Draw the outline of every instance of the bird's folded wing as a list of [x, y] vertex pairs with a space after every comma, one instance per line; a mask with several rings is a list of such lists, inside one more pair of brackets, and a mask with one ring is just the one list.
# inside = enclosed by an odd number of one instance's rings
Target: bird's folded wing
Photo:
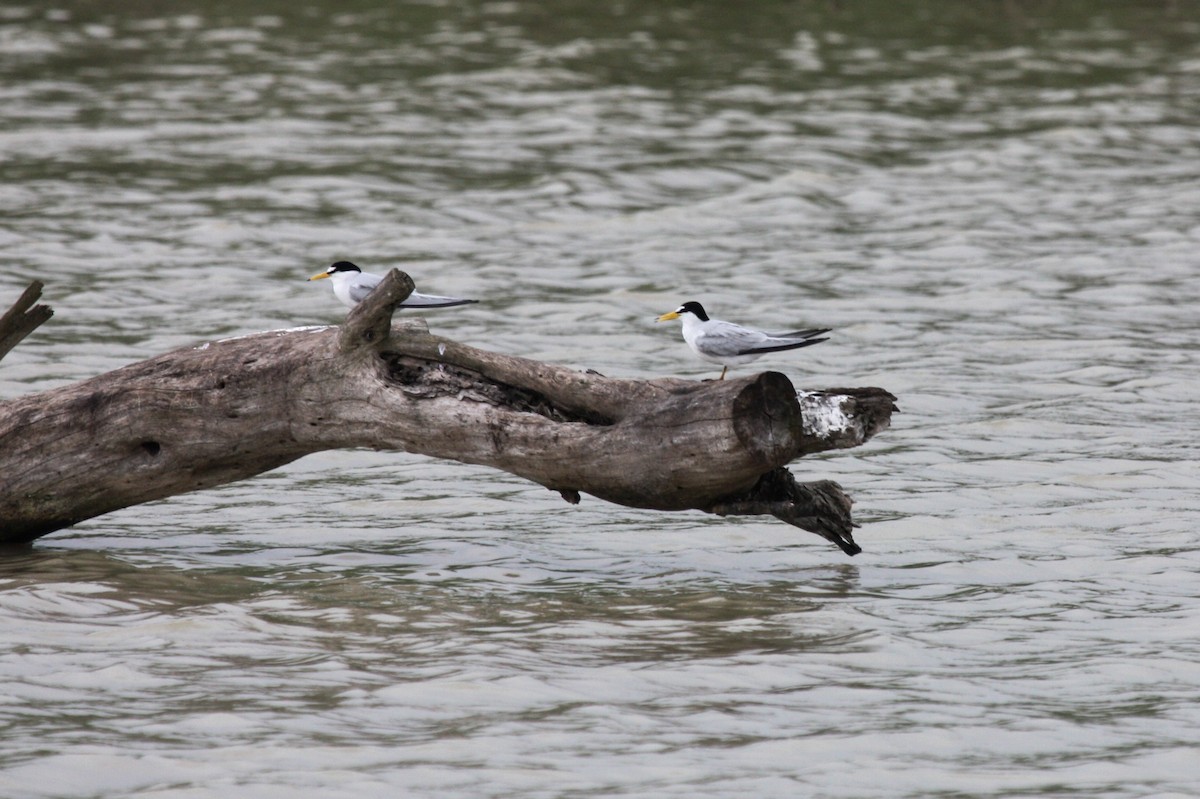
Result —
[[761, 332], [728, 323], [696, 335], [693, 345], [698, 352], [717, 357], [724, 357], [740, 355], [771, 339]]
[[348, 292], [351, 300], [356, 304], [362, 302], [373, 289], [382, 281], [382, 277], [378, 275], [364, 273], [358, 275]]
[[759, 354], [800, 348], [820, 343], [828, 340], [828, 338], [814, 338], [795, 340], [790, 340], [778, 338], [768, 338], [758, 344], [736, 353], [740, 355]]
[[401, 307], [407, 307], [411, 308], [416, 307], [445, 307], [476, 303], [476, 300], [434, 295], [427, 295], [413, 292], [401, 303]]

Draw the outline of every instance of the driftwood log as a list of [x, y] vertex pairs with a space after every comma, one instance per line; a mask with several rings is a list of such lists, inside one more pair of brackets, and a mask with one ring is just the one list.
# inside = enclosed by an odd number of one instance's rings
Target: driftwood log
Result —
[[725, 516], [768, 514], [825, 537], [851, 556], [861, 550], [852, 538], [851, 501], [834, 482], [797, 483], [784, 466], [803, 454], [859, 445], [889, 424], [894, 398], [881, 388], [843, 389], [798, 393], [784, 375], [772, 372], [726, 381], [617, 379], [478, 349], [432, 335], [422, 321], [392, 323], [392, 312], [414, 287], [407, 275], [394, 269], [366, 301], [353, 308], [343, 325], [271, 331], [181, 349], [68, 386], [0, 403], [0, 542], [23, 542], [117, 509], [253, 476], [319, 450], [357, 447], [411, 452], [499, 468], [557, 491], [574, 504], [583, 493], [630, 507], [664, 510], [696, 509]]

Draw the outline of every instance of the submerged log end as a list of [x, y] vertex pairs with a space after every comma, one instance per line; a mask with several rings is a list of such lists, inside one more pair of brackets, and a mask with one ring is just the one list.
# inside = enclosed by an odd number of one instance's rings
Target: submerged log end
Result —
[[837, 483], [827, 480], [798, 484], [792, 474], [783, 466], [765, 473], [752, 488], [738, 495], [727, 497], [703, 510], [721, 516], [770, 515], [792, 525], [816, 534], [837, 545], [848, 555], [853, 556], [863, 551], [853, 538], [852, 531], [855, 526], [851, 517], [852, 501]]

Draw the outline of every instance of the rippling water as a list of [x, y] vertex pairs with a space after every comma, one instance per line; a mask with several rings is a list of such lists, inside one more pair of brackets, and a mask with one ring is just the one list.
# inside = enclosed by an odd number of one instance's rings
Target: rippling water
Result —
[[335, 259], [410, 270], [425, 291], [482, 298], [479, 307], [427, 315], [435, 331], [477, 345], [626, 376], [713, 376], [654, 315], [694, 298], [727, 319], [836, 328], [830, 343], [762, 361], [804, 386], [881, 385], [901, 398], [893, 428], [865, 448], [806, 459], [795, 471], [840, 481], [855, 498], [864, 553], [851, 560], [818, 538], [769, 521], [633, 511], [586, 498], [580, 507], [502, 473], [399, 454], [332, 451], [243, 483], [97, 518], [0, 558], [1, 793], [10, 797], [755, 796], [760, 797], [1195, 796], [1200, 695], [1197, 392], [1200, 387], [1200, 23], [1184, 3], [829, 4], [335, 3], [17, 3], [0, 8], [0, 306], [37, 276], [57, 315], [0, 363], [0, 398], [47, 389], [199, 340], [341, 318], [327, 287], [303, 279]]

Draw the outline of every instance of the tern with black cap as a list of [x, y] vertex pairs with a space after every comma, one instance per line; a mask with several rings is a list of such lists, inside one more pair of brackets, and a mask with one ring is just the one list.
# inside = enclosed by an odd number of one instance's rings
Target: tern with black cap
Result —
[[657, 318], [658, 323], [681, 318], [683, 339], [701, 359], [724, 366], [719, 379], [723, 380], [729, 367], [748, 364], [769, 353], [806, 347], [829, 340], [819, 337], [832, 329], [811, 329], [773, 334], [709, 317], [700, 303], [689, 300], [674, 311], [663, 314]]
[[[327, 278], [331, 280], [334, 294], [345, 306], [352, 308], [363, 300], [383, 279], [381, 275], [364, 272], [356, 265], [347, 261], [340, 261], [333, 264], [325, 271], [312, 276], [308, 280], [313, 281]], [[422, 294], [414, 291], [400, 304], [400, 308], [434, 308], [449, 307], [477, 303], [477, 300]]]

